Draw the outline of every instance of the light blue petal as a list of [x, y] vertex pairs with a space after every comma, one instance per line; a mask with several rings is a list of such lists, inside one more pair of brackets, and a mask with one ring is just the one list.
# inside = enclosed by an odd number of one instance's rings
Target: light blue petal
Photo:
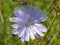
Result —
[[12, 27], [14, 28], [18, 28], [20, 26], [17, 24], [13, 24]]
[[20, 10], [20, 8], [16, 7], [14, 11], [14, 14], [18, 17], [22, 17], [23, 16], [23, 12], [24, 11]]
[[35, 32], [41, 36], [45, 36], [44, 35], [41, 31], [38, 30], [36, 26], [31, 26], [31, 27]]
[[26, 28], [27, 27], [22, 27], [22, 29], [19, 29], [19, 32], [18, 37], [22, 37], [24, 35]]
[[14, 18], [10, 18], [8, 19], [12, 22], [17, 22], [22, 23], [27, 21], [27, 18], [26, 20], [21, 18], [16, 18], [18, 17]]
[[21, 38], [21, 41], [24, 42], [25, 41], [24, 36], [24, 34]]
[[23, 6], [23, 10], [25, 14], [26, 12], [26, 14], [31, 15], [32, 13], [32, 7], [30, 6]]
[[41, 9], [39, 9], [36, 7], [34, 7], [32, 12], [31, 19], [32, 20], [35, 22], [39, 22], [47, 20], [47, 15], [46, 17], [45, 13], [43, 13]]
[[21, 37], [21, 41], [24, 42], [25, 41], [29, 41], [29, 30], [26, 28], [24, 28], [24, 30], [20, 32], [18, 36]]
[[8, 19], [12, 22], [15, 22], [21, 27], [25, 25], [27, 20], [22, 19], [18, 18], [10, 18]]
[[29, 30], [30, 36], [32, 40], [35, 39], [35, 36], [33, 35], [37, 34], [33, 31], [32, 30], [30, 27]]
[[41, 9], [39, 9], [36, 7], [32, 8], [31, 6], [23, 6], [23, 11], [30, 16], [30, 20], [35, 22], [39, 22], [47, 20], [48, 17], [44, 14], [46, 13], [43, 13]]
[[15, 28], [12, 32], [12, 34], [19, 34], [20, 33], [20, 29], [21, 31], [23, 27], [21, 26], [22, 27]]
[[21, 19], [25, 19], [22, 21], [27, 20], [28, 20], [29, 16], [30, 15], [28, 15], [21, 10], [17, 7], [18, 8], [15, 8], [14, 14]]
[[15, 28], [12, 32], [12, 34], [16, 35], [17, 34], [20, 32], [16, 29]]
[[8, 19], [12, 22], [16, 22], [19, 21], [19, 18], [10, 18]]
[[35, 30], [33, 30], [30, 26], [31, 33], [32, 35], [30, 36], [34, 35], [34, 37], [35, 38], [31, 38], [32, 40], [36, 38], [35, 37], [39, 37], [39, 36]]
[[47, 32], [47, 29], [44, 25], [40, 24], [35, 24], [35, 25], [39, 31], [43, 32]]
[[12, 22], [21, 22], [23, 20], [19, 18], [10, 18], [8, 19]]
[[30, 34], [28, 29], [27, 27], [24, 33], [24, 37], [25, 41], [29, 41], [29, 34]]

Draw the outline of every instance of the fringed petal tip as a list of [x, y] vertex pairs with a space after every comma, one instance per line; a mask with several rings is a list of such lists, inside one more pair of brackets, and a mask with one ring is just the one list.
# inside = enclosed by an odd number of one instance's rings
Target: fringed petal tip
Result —
[[18, 28], [20, 26], [17, 24], [12, 25], [13, 28]]
[[11, 18], [9, 18], [9, 21], [14, 22], [18, 22], [19, 20], [19, 18], [15, 17]]
[[12, 34], [17, 35], [19, 33], [18, 30], [16, 30], [16, 29], [12, 31]]
[[15, 7], [14, 12], [14, 13], [19, 11], [21, 9], [19, 7]]
[[10, 19], [8, 20], [12, 22], [12, 18], [8, 18]]
[[42, 21], [46, 21], [48, 19], [47, 15]]

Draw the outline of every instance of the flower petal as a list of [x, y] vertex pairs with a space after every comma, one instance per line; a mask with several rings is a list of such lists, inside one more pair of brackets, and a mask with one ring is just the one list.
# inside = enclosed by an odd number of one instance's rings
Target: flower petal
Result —
[[29, 17], [29, 15], [28, 15], [21, 10], [17, 7], [16, 6], [14, 13], [15, 15], [21, 19], [27, 20]]
[[43, 31], [41, 32], [46, 32], [47, 30], [47, 29], [44, 25], [40, 24], [35, 24], [38, 30]]
[[20, 26], [17, 24], [12, 25], [13, 28], [18, 28]]
[[19, 34], [23, 27], [21, 27], [23, 26], [19, 27], [13, 30], [12, 33], [13, 34]]
[[29, 29], [29, 33], [32, 40], [35, 39], [35, 35], [34, 37], [35, 31], [34, 33], [30, 27]]
[[27, 27], [24, 33], [25, 41], [29, 41], [29, 31]]
[[23, 15], [23, 11], [19, 9], [21, 8], [16, 7], [14, 11], [14, 14], [18, 17], [24, 16]]
[[31, 27], [35, 32], [41, 36], [45, 36], [44, 35], [41, 31], [38, 30], [36, 26], [31, 26]]
[[12, 32], [12, 34], [16, 34], [15, 35], [19, 33], [20, 32], [16, 29], [15, 28]]
[[21, 31], [21, 35], [19, 32], [20, 35], [18, 36], [22, 38], [20, 39], [24, 42], [25, 41], [29, 41], [29, 32], [28, 28], [24, 28], [26, 29], [22, 32]]
[[21, 38], [21, 41], [24, 42], [25, 41], [24, 36], [24, 34]]
[[8, 19], [12, 22], [19, 22], [19, 18], [10, 18]]
[[[30, 26], [30, 29], [34, 36], [38, 37], [39, 37], [36, 31], [34, 31]], [[35, 38], [36, 37], [34, 37], [34, 38]]]
[[42, 10], [37, 8], [37, 7], [34, 7], [32, 12], [31, 19], [32, 20], [34, 20], [34, 22], [39, 22], [47, 20], [47, 16], [41, 11]]
[[22, 37], [24, 35], [26, 28], [27, 27], [23, 27], [19, 32], [18, 37]]
[[23, 6], [23, 9], [24, 13], [31, 15], [32, 11], [32, 8], [29, 6]]
[[26, 20], [25, 19], [17, 18], [10, 18], [8, 19], [12, 22], [26, 22]]

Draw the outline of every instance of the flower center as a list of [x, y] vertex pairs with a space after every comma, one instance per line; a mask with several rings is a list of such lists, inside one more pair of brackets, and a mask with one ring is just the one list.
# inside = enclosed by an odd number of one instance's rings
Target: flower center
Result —
[[29, 19], [26, 23], [26, 25], [27, 27], [31, 25], [33, 25], [33, 21], [32, 23]]

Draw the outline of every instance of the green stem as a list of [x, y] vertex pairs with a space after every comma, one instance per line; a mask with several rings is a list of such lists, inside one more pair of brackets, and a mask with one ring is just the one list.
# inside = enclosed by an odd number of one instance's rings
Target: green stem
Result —
[[25, 45], [28, 45], [28, 42], [26, 40]]
[[6, 43], [5, 39], [6, 35], [6, 22], [4, 20], [3, 27], [3, 34], [4, 38], [3, 36], [4, 42], [5, 45]]
[[4, 20], [0, 9], [0, 16], [3, 24]]
[[50, 30], [50, 29], [52, 26], [56, 18], [56, 15], [55, 15], [49, 27], [48, 28], [48, 29], [45, 35], [41, 41], [40, 41], [39, 45], [42, 45], [43, 41]]

